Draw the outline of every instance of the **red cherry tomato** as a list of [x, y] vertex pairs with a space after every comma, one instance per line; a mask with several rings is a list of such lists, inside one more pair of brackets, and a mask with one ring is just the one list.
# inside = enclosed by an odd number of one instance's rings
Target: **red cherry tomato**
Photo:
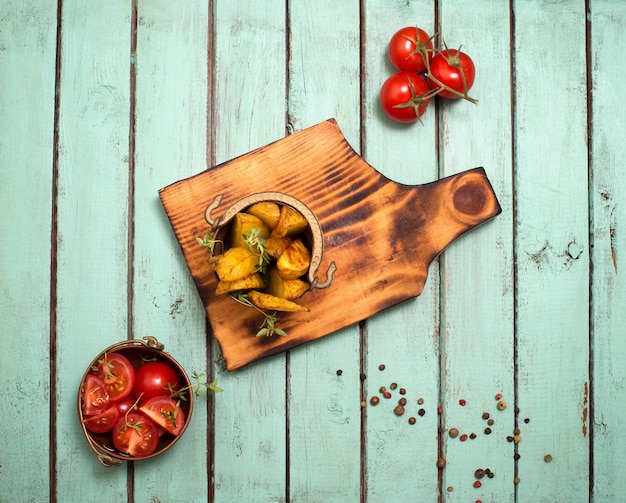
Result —
[[113, 429], [112, 438], [115, 448], [122, 452], [138, 458], [149, 456], [157, 449], [158, 439], [157, 427], [149, 418], [142, 414], [135, 412], [129, 412], [119, 418]]
[[428, 61], [432, 56], [433, 47], [432, 38], [421, 28], [408, 26], [399, 30], [391, 37], [388, 47], [388, 55], [393, 65], [398, 69], [402, 71], [410, 71], [418, 73], [425, 71], [426, 67], [424, 56]]
[[180, 406], [174, 399], [164, 396], [158, 396], [152, 398], [145, 403], [140, 409], [143, 413], [168, 432], [176, 436], [180, 435], [183, 430], [185, 422], [185, 415]]
[[83, 422], [87, 430], [96, 433], [104, 433], [112, 430], [114, 426], [120, 417], [120, 413], [117, 406], [113, 404], [103, 413], [93, 416], [86, 417]]
[[175, 390], [179, 390], [179, 377], [176, 371], [169, 365], [165, 363], [156, 361], [146, 363], [137, 369], [135, 373], [135, 382], [133, 392], [136, 396], [140, 398], [140, 402], [144, 403], [151, 398], [157, 396], [169, 396], [171, 393], [169, 388]]
[[430, 96], [430, 90], [424, 78], [412, 72], [397, 72], [389, 77], [384, 83], [381, 89], [380, 96], [380, 100], [383, 111], [392, 119], [399, 122], [408, 123], [415, 121], [424, 114], [428, 105]]
[[[430, 72], [435, 79], [465, 96], [474, 83], [475, 77], [475, 67], [473, 61], [466, 53], [453, 49], [446, 49], [433, 57], [430, 64]], [[462, 97], [452, 92], [444, 89], [437, 95], [443, 98], [453, 99]], [[431, 79], [434, 88], [439, 88], [439, 86], [435, 81]]]
[[109, 407], [110, 397], [107, 388], [104, 382], [93, 374], [88, 374], [85, 379], [81, 387], [81, 395], [82, 411], [84, 416], [90, 416], [103, 413]]
[[115, 401], [123, 399], [131, 393], [134, 383], [134, 370], [129, 360], [119, 353], [105, 354], [97, 363], [94, 369], [94, 374], [105, 383], [110, 396], [111, 401]]
[[136, 397], [132, 393], [127, 396], [121, 400], [116, 401], [115, 404], [121, 414], [125, 414], [129, 409], [134, 406], [137, 401]]

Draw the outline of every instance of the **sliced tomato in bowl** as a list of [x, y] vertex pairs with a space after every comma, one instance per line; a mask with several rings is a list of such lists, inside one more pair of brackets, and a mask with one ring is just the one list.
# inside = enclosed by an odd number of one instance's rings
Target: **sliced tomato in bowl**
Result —
[[86, 417], [83, 419], [83, 423], [86, 429], [94, 433], [105, 433], [111, 431], [119, 419], [120, 415], [118, 407], [114, 404], [113, 404], [102, 413], [95, 415]]
[[133, 389], [135, 378], [135, 372], [130, 361], [124, 356], [118, 353], [105, 354], [100, 358], [92, 369], [95, 375], [105, 383], [110, 396], [110, 401], [115, 401], [123, 399], [131, 393]]
[[185, 423], [185, 415], [180, 406], [180, 403], [169, 397], [163, 396], [158, 396], [152, 398], [140, 407], [140, 411], [154, 421], [156, 424], [175, 436], [179, 436], [183, 431]]
[[144, 415], [136, 412], [130, 412], [121, 416], [113, 428], [112, 440], [116, 449], [133, 457], [141, 458], [149, 456], [155, 452], [158, 444], [158, 435], [157, 428], [153, 421]]
[[110, 396], [107, 388], [104, 382], [93, 374], [88, 374], [83, 381], [81, 388], [81, 402], [83, 415], [90, 416], [100, 414], [104, 412], [108, 408], [110, 400]]

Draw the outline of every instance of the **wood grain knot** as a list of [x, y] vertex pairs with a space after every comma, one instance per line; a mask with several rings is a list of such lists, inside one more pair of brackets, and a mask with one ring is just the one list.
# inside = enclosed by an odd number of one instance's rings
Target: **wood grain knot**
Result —
[[478, 215], [482, 213], [487, 203], [487, 193], [485, 189], [485, 185], [480, 183], [477, 181], [470, 181], [458, 187], [453, 196], [453, 203], [456, 210], [467, 215]]

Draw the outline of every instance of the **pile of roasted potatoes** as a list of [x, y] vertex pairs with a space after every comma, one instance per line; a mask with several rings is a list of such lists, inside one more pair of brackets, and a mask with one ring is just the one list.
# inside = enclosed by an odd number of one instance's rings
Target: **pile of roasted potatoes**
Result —
[[289, 206], [270, 201], [261, 201], [234, 215], [226, 241], [222, 245], [223, 253], [212, 255], [209, 261], [219, 280], [215, 295], [231, 294], [235, 297], [244, 295], [251, 304], [262, 310], [293, 312], [310, 311], [307, 307], [298, 304], [295, 300], [301, 297], [311, 286], [305, 278], [311, 263], [311, 253], [306, 243], [305, 235], [309, 223], [298, 211]]

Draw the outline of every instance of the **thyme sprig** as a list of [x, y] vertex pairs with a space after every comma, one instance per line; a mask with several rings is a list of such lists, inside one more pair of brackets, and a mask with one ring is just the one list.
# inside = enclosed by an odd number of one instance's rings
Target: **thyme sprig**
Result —
[[203, 238], [196, 237], [196, 241], [201, 245], [208, 249], [212, 254], [217, 243], [223, 243], [222, 241], [215, 238], [210, 228], [206, 233]]
[[259, 236], [261, 231], [262, 230], [256, 227], [252, 227], [248, 234], [242, 234], [247, 249], [258, 258], [258, 263], [256, 268], [258, 272], [265, 273], [267, 265], [271, 262], [271, 258], [265, 250], [265, 239]]
[[245, 293], [240, 293], [236, 296], [238, 300], [246, 305], [255, 309], [263, 315], [264, 319], [259, 329], [256, 334], [257, 337], [263, 336], [270, 337], [274, 335], [287, 336], [287, 333], [282, 329], [276, 326], [276, 323], [279, 319], [275, 312], [272, 314], [266, 312], [253, 304]]
[[194, 381], [190, 386], [177, 390], [173, 388], [176, 386], [169, 383], [167, 389], [170, 393], [170, 398], [187, 401], [187, 391], [193, 390], [195, 398], [198, 398], [204, 395], [207, 391], [215, 393], [224, 391], [217, 384], [217, 378], [210, 382], [208, 382], [203, 378], [207, 375], [203, 372], [197, 372], [193, 371], [191, 376]]

